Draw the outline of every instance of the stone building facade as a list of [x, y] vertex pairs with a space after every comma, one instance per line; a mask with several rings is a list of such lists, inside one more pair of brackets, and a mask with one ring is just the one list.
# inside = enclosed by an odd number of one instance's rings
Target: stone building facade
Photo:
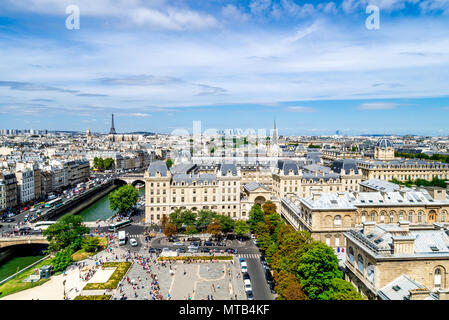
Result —
[[332, 247], [337, 248], [345, 246], [344, 239], [342, 232], [361, 225], [366, 222], [381, 223], [397, 223], [401, 221], [409, 221], [413, 227], [423, 227], [431, 225], [436, 222], [449, 226], [449, 198], [444, 188], [412, 189], [408, 191], [378, 192], [315, 193], [308, 197], [288, 196], [280, 199], [280, 214], [297, 229], [309, 231], [313, 238], [324, 242]]
[[145, 180], [145, 189], [146, 201], [145, 210], [146, 216], [145, 221], [148, 223], [159, 223], [163, 214], [169, 215], [173, 211], [178, 208], [191, 210], [197, 212], [203, 209], [212, 210], [220, 214], [229, 216], [235, 219], [246, 219], [249, 217], [241, 215], [240, 204], [240, 185], [241, 175], [236, 166], [231, 164], [223, 164], [218, 167], [215, 174], [205, 173], [201, 174], [193, 171], [187, 172], [178, 172], [172, 173], [167, 167], [165, 162], [161, 161], [154, 161], [149, 167], [144, 176]]
[[[417, 283], [421, 290], [444, 292], [449, 288], [448, 276], [449, 268], [449, 237], [442, 225], [437, 223], [430, 228], [420, 229], [411, 229], [409, 221], [401, 221], [397, 224], [377, 224], [373, 222], [366, 222], [361, 229], [352, 229], [344, 233], [346, 240], [345, 278], [356, 286], [357, 290], [370, 299], [381, 299], [380, 292], [387, 286], [392, 284], [400, 277], [405, 275]], [[402, 289], [399, 284], [392, 285], [394, 292]], [[406, 294], [402, 299], [411, 299]]]

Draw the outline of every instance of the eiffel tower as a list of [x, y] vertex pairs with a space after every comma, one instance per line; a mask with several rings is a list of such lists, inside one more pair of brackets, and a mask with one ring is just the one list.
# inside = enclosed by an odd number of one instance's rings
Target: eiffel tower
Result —
[[116, 134], [116, 131], [114, 125], [114, 116], [112, 113], [112, 122], [109, 134]]

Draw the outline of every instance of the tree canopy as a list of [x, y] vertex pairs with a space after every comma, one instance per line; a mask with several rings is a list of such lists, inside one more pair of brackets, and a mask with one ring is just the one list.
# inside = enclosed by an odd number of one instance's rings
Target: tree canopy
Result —
[[137, 189], [130, 185], [124, 185], [109, 194], [108, 198], [109, 200], [109, 206], [111, 210], [118, 210], [119, 213], [123, 214], [128, 212], [135, 206], [137, 202], [139, 197], [139, 193]]
[[342, 278], [343, 274], [341, 270], [338, 267], [338, 260], [335, 254], [331, 248], [325, 244], [319, 241], [314, 241], [306, 251], [300, 255], [297, 271], [297, 275], [304, 290], [311, 299], [325, 300], [329, 300], [332, 293], [330, 289], [332, 279], [337, 278]]
[[242, 237], [246, 235], [250, 232], [250, 228], [248, 224], [245, 221], [241, 220], [237, 220], [235, 223], [235, 233], [238, 237]]
[[175, 224], [171, 223], [167, 223], [165, 226], [165, 229], [164, 227], [163, 232], [167, 237], [171, 237], [177, 234], [177, 228]]
[[253, 205], [249, 213], [249, 219], [248, 221], [250, 225], [252, 230], [254, 230], [254, 229], [259, 222], [264, 222], [264, 213], [260, 206], [261, 205], [256, 204], [254, 205]]
[[276, 206], [272, 201], [268, 200], [262, 205], [262, 209], [264, 213], [264, 214], [269, 215], [277, 212], [277, 210]]
[[61, 218], [55, 223], [51, 225], [43, 231], [43, 235], [46, 236], [49, 243], [48, 249], [52, 252], [56, 252], [64, 249], [70, 247], [73, 252], [77, 250], [81, 247], [82, 240], [84, 234], [87, 234], [91, 231], [86, 226], [82, 225], [82, 217], [74, 215], [66, 215]]

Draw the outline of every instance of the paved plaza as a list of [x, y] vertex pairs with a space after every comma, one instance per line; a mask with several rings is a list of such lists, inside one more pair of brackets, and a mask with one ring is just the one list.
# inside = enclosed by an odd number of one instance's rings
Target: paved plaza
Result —
[[[94, 256], [79, 262], [67, 268], [65, 275], [53, 276], [50, 281], [40, 286], [13, 294], [2, 299], [20, 299], [63, 300], [65, 293], [67, 299], [73, 299], [78, 295], [105, 294], [112, 294], [113, 299], [144, 300], [158, 299], [169, 300], [206, 300], [210, 299], [219, 300], [246, 300], [246, 295], [243, 284], [238, 257], [234, 257], [232, 261], [200, 262], [168, 262], [162, 263], [157, 261], [158, 255], [148, 253], [148, 247], [141, 235], [139, 239], [140, 246], [133, 252], [125, 246], [118, 246], [116, 239], [113, 239], [108, 250], [103, 250]], [[83, 290], [85, 284], [93, 282], [106, 282], [113, 273], [114, 268], [101, 268], [102, 263], [110, 261], [129, 261], [133, 262], [125, 277], [121, 282], [118, 288], [114, 290]]]

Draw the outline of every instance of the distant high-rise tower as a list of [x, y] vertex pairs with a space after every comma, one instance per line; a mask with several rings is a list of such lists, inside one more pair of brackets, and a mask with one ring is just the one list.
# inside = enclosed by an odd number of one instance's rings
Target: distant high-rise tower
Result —
[[116, 134], [115, 128], [114, 125], [114, 116], [112, 113], [112, 122], [110, 130], [110, 133], [108, 134]]

